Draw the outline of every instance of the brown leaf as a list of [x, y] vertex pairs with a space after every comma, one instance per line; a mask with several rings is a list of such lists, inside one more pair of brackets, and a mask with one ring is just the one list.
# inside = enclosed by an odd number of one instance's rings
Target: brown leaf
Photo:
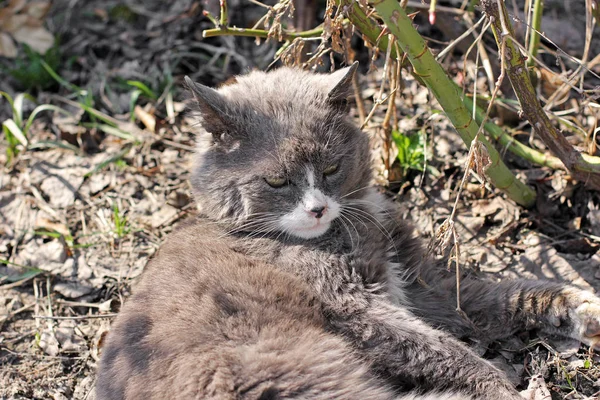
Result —
[[27, 24], [28, 20], [28, 16], [24, 15], [13, 15], [8, 16], [4, 21], [2, 25], [2, 31], [10, 33], [13, 33], [19, 29]]
[[53, 46], [54, 42], [54, 36], [47, 30], [43, 27], [37, 27], [23, 26], [12, 33], [16, 41], [27, 44], [36, 51], [41, 54], [45, 54], [47, 50]]
[[527, 389], [521, 393], [522, 397], [529, 400], [549, 400], [552, 398], [544, 380], [543, 376], [541, 374], [539, 375], [532, 376]]
[[44, 19], [51, 5], [49, 1], [32, 1], [24, 8], [24, 12], [31, 17], [35, 19], [40, 21]]
[[22, 9], [24, 8], [27, 2], [27, 0], [11, 0], [7, 8], [13, 12], [13, 13], [17, 13]]
[[15, 45], [11, 37], [7, 34], [3, 32], [0, 32], [0, 56], [11, 58], [15, 58], [17, 54], [17, 50]]

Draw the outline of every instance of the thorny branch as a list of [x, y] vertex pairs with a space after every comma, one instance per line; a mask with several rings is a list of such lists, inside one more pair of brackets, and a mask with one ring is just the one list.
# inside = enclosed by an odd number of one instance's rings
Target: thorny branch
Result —
[[564, 135], [555, 127], [542, 107], [530, 78], [520, 47], [515, 43], [513, 30], [509, 20], [507, 11], [502, 1], [494, 0], [483, 0], [481, 3], [486, 14], [491, 22], [496, 40], [501, 50], [501, 59], [506, 62], [507, 74], [522, 108], [523, 113], [544, 143], [563, 163], [573, 176], [595, 190], [600, 190], [600, 158], [581, 153], [573, 148]]

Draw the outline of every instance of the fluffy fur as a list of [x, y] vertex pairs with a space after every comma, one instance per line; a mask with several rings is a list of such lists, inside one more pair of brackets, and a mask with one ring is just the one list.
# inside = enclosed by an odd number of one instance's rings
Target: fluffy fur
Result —
[[[99, 399], [220, 398], [269, 399], [285, 398], [518, 399], [520, 395], [500, 372], [457, 339], [465, 337], [499, 339], [522, 329], [536, 328], [594, 343], [600, 331], [600, 301], [594, 295], [556, 283], [524, 280], [496, 283], [466, 278], [461, 285], [461, 301], [467, 318], [455, 312], [454, 275], [427, 257], [409, 225], [398, 217], [393, 203], [372, 188], [367, 137], [346, 118], [346, 100], [355, 66], [325, 76], [286, 68], [267, 73], [254, 72], [217, 91], [188, 81], [203, 119], [192, 183], [203, 215], [174, 232], [147, 267], [139, 285], [117, 319], [102, 355], [97, 386]], [[438, 391], [426, 397], [406, 392], [415, 389], [421, 392]]]

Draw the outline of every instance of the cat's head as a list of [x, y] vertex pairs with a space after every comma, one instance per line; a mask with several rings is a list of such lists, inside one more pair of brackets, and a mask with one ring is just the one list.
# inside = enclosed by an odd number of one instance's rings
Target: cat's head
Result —
[[205, 214], [216, 220], [227, 222], [243, 231], [282, 233], [305, 239], [311, 239], [325, 234], [336, 220], [342, 217], [343, 202], [353, 197], [360, 197], [370, 180], [370, 161], [368, 139], [348, 118], [347, 98], [352, 92], [352, 78], [357, 68], [356, 64], [329, 74], [317, 74], [290, 68], [282, 68], [267, 73], [256, 71], [236, 78], [235, 82], [217, 90], [185, 80], [194, 95], [201, 117], [201, 127], [198, 137], [198, 152], [192, 177], [192, 185], [199, 204]]

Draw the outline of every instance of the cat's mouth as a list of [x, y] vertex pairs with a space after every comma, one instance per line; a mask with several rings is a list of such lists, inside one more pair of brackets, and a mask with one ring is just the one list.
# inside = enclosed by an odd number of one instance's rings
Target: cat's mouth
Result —
[[304, 239], [310, 239], [318, 237], [326, 233], [330, 229], [331, 222], [324, 222], [318, 221], [311, 226], [305, 227], [295, 227], [291, 229], [289, 228], [285, 230], [292, 235]]

